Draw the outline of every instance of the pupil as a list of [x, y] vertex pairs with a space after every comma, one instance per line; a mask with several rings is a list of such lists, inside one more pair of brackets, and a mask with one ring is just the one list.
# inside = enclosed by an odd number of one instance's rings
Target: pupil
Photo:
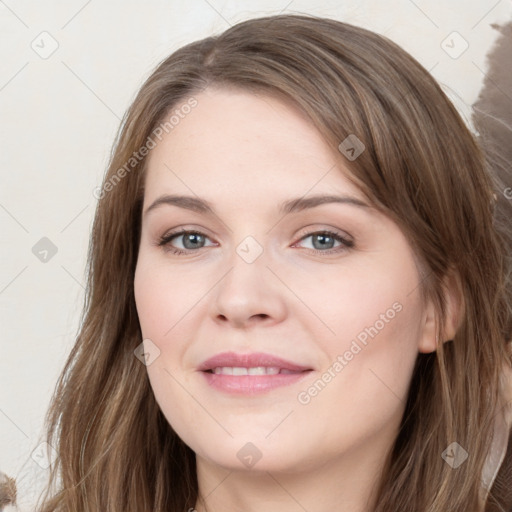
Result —
[[[321, 234], [317, 235], [313, 238], [315, 241], [315, 238], [319, 239], [323, 241], [320, 245], [320, 248], [325, 248], [326, 246], [326, 242], [325, 244], [326, 239], [328, 241], [330, 240], [332, 243], [333, 239], [333, 238], [328, 235], [324, 235]], [[314, 246], [316, 245], [314, 242]], [[333, 248], [331, 247], [329, 246], [329, 248]], [[317, 248], [316, 246], [315, 248]]]
[[[201, 237], [201, 235], [195, 234], [193, 233], [186, 236], [185, 236], [184, 240], [184, 244], [186, 248], [195, 248], [194, 242], [195, 243], [197, 244], [197, 239]], [[192, 247], [187, 247], [188, 242], [192, 242]], [[195, 239], [195, 242], [192, 240]]]

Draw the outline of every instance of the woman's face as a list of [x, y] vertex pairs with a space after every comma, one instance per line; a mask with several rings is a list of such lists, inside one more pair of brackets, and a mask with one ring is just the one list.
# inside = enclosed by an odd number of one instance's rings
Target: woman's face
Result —
[[[148, 359], [147, 369], [155, 398], [171, 426], [202, 462], [227, 468], [293, 471], [311, 469], [323, 464], [381, 458], [397, 434], [416, 357], [435, 348], [435, 331], [431, 314], [421, 304], [419, 292], [420, 279], [411, 248], [397, 225], [365, 203], [362, 193], [347, 179], [342, 154], [335, 155], [310, 123], [292, 107], [276, 99], [240, 92], [208, 89], [195, 97], [197, 104], [185, 112], [150, 153], [146, 177], [141, 240], [134, 284], [137, 309]], [[317, 202], [319, 195], [343, 198], [340, 202]], [[183, 229], [194, 233], [170, 235]], [[171, 200], [170, 195], [188, 198]]]

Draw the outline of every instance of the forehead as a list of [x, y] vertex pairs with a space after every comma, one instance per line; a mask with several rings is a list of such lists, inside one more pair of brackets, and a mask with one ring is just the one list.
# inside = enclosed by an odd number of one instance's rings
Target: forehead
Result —
[[[289, 103], [271, 96], [221, 89], [208, 89], [194, 96], [198, 104], [174, 120], [178, 120], [149, 153], [146, 171], [145, 204], [162, 192], [191, 193], [215, 200], [235, 202], [246, 206], [252, 202], [283, 200], [313, 192], [350, 194], [363, 199], [362, 193], [346, 177], [348, 172], [341, 157], [330, 147], [303, 113]], [[180, 109], [178, 104], [170, 114]]]

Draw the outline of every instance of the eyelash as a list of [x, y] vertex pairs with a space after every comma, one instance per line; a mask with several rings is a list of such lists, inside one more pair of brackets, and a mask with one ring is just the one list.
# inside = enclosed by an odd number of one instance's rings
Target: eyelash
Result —
[[[308, 237], [321, 234], [329, 236], [342, 243], [342, 246], [340, 246], [326, 250], [307, 249], [315, 254], [323, 255], [344, 252], [354, 248], [354, 242], [346, 238], [339, 233], [334, 231], [324, 230], [319, 231], [309, 232], [300, 238], [299, 241], [301, 241]], [[188, 234], [200, 235], [208, 238], [205, 234], [199, 231], [182, 229], [167, 234], [161, 237], [157, 244], [158, 246], [163, 248], [167, 252], [179, 255], [185, 255], [198, 251], [193, 249], [184, 250], [170, 246], [169, 244], [174, 238]]]

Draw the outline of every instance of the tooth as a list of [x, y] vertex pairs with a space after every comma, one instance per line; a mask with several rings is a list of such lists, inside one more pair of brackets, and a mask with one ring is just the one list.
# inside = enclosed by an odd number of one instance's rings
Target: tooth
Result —
[[217, 367], [212, 369], [213, 374], [233, 375], [237, 376], [250, 375], [276, 375], [280, 373], [284, 373], [288, 374], [293, 373], [298, 373], [293, 371], [285, 369], [281, 369], [278, 367], [253, 367], [249, 368], [241, 367]]
[[265, 375], [266, 373], [266, 368], [264, 367], [255, 367], [253, 368], [249, 368], [248, 370], [248, 374], [251, 375]]

